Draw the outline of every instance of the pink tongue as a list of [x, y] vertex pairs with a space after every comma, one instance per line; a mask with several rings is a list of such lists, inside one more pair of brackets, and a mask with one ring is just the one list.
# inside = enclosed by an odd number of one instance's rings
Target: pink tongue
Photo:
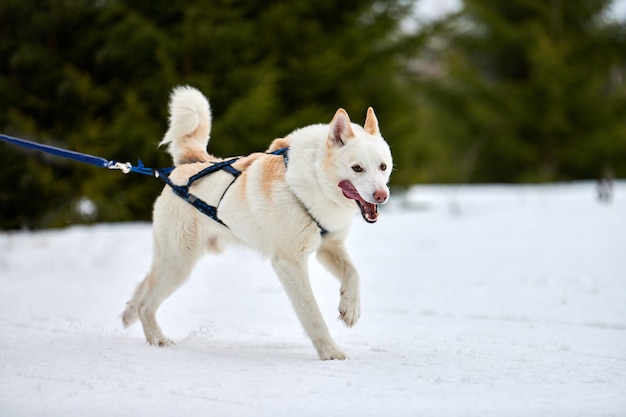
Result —
[[377, 206], [373, 204], [366, 202], [360, 195], [354, 186], [347, 180], [342, 180], [338, 185], [341, 189], [343, 193], [346, 198], [357, 200], [357, 204], [361, 210], [361, 214], [366, 221], [370, 223], [376, 222], [378, 217]]
[[362, 197], [360, 195], [354, 186], [347, 180], [342, 180], [338, 185], [342, 190], [344, 196], [350, 199], [354, 199], [356, 200], [363, 201]]

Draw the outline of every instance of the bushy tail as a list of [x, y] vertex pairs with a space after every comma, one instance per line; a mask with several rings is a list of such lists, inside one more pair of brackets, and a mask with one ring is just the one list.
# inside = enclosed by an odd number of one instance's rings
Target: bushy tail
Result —
[[172, 155], [175, 166], [195, 162], [207, 162], [211, 159], [206, 150], [210, 136], [211, 124], [211, 115], [209, 103], [202, 93], [197, 89], [187, 86], [180, 86], [173, 90], [170, 97], [169, 110], [170, 114], [169, 123], [169, 128], [160, 145], [168, 144], [168, 152]]

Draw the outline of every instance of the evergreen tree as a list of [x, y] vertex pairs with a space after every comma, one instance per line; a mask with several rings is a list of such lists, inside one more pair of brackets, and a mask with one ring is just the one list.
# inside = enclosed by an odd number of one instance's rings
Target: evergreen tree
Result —
[[597, 178], [607, 169], [619, 176], [626, 176], [626, 31], [623, 24], [607, 19], [610, 0], [515, 0], [503, 2], [496, 0], [466, 0], [462, 11], [441, 24], [433, 38], [431, 50], [442, 70], [437, 77], [427, 79], [423, 86], [425, 102], [421, 115], [422, 133], [445, 144], [431, 151], [447, 162], [445, 172], [439, 172], [450, 181], [546, 181]]

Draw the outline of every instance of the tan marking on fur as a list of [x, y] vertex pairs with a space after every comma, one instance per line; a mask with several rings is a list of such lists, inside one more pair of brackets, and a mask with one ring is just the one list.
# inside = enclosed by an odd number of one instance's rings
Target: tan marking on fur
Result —
[[155, 283], [155, 281], [152, 272], [150, 272], [146, 278], [146, 287], [149, 289], [153, 288]]
[[215, 162], [215, 158], [203, 151], [196, 150], [187, 148], [179, 156], [178, 161], [178, 165], [188, 164], [192, 163], [201, 162]]
[[284, 179], [286, 171], [283, 156], [267, 155], [261, 163], [265, 166], [262, 167], [261, 188], [265, 195], [270, 196], [273, 188], [273, 183]]
[[266, 152], [273, 152], [280, 149], [287, 147], [289, 147], [290, 141], [289, 142], [289, 137], [284, 137], [286, 138], [278, 138], [272, 141], [272, 142]]
[[248, 176], [248, 172], [247, 170], [242, 172], [242, 174], [238, 177], [237, 184], [240, 188], [240, 192], [239, 195], [242, 200], [243, 198], [243, 202], [247, 204], [247, 188]]
[[368, 107], [367, 113], [365, 122], [364, 127], [365, 132], [371, 135], [379, 135], [380, 133], [377, 118], [372, 107]]
[[211, 127], [211, 121], [210, 117], [208, 121], [202, 120], [201, 121], [198, 127], [192, 134], [188, 135], [190, 137], [198, 137], [205, 138], [206, 142], [208, 144]]
[[210, 236], [207, 242], [207, 250], [211, 252], [218, 253], [222, 253], [224, 248], [220, 245], [220, 244], [219, 240], [217, 236]]
[[335, 159], [335, 147], [330, 145], [330, 142], [327, 142], [327, 149], [326, 156], [322, 162], [321, 166], [323, 170], [330, 171], [333, 169], [332, 163]]
[[237, 169], [242, 172], [248, 169], [251, 164], [258, 159], [264, 155], [266, 154], [262, 153], [254, 153], [247, 156], [242, 157], [234, 163], [231, 165], [236, 169]]
[[189, 178], [208, 166], [210, 164], [207, 162], [201, 163], [191, 163], [178, 166], [170, 175], [170, 178], [174, 183], [179, 184], [186, 183]]

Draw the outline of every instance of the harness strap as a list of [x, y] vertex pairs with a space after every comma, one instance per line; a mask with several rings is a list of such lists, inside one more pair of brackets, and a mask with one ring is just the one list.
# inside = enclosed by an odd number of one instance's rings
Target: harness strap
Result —
[[238, 157], [230, 159], [220, 162], [214, 163], [206, 168], [200, 171], [194, 175], [189, 178], [187, 186], [191, 186], [192, 183], [201, 178], [209, 174], [216, 172], [220, 170], [224, 170], [232, 175], [236, 178], [242, 173], [231, 165], [239, 159]]
[[[296, 194], [292, 192], [297, 201], [299, 202], [302, 207], [316, 224], [320, 230], [320, 235], [325, 236], [329, 231], [324, 227], [321, 224], [311, 213], [309, 209], [306, 205]], [[286, 147], [273, 152], [271, 153], [277, 155], [282, 155], [284, 160], [285, 166], [287, 169], [289, 160], [288, 156], [288, 152], [289, 148]]]
[[[153, 175], [161, 180], [170, 187], [175, 194], [218, 223], [228, 228], [228, 227], [218, 216], [217, 209], [226, 192], [242, 172], [231, 166], [240, 158], [233, 158], [220, 162], [214, 163], [189, 178], [187, 184], [182, 186], [174, 184], [170, 179], [166, 173], [164, 176], [162, 170], [154, 170]], [[190, 192], [190, 188], [194, 182], [210, 174], [222, 170], [230, 173], [234, 178], [224, 192], [217, 206], [213, 206], [207, 203]]]
[[179, 186], [173, 183], [172, 182], [167, 175], [161, 175], [159, 171], [154, 171], [154, 176], [160, 179], [171, 188], [174, 193], [216, 222], [226, 227], [229, 227], [219, 219], [217, 215], [217, 207], [212, 206], [202, 200], [189, 192], [189, 185]]

